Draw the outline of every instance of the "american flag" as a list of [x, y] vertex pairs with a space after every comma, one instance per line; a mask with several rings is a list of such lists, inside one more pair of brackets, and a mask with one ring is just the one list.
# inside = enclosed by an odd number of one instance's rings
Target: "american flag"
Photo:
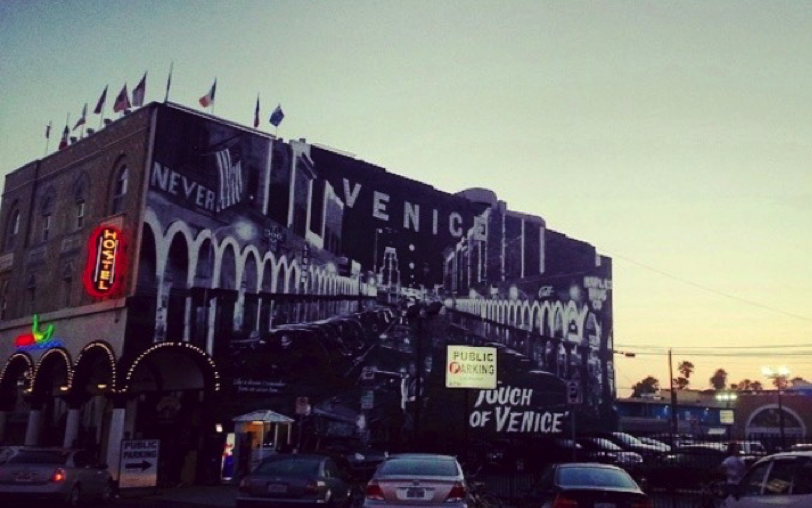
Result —
[[218, 209], [223, 210], [240, 202], [243, 190], [243, 182], [241, 161], [233, 162], [229, 149], [226, 148], [214, 153], [219, 178], [218, 199]]

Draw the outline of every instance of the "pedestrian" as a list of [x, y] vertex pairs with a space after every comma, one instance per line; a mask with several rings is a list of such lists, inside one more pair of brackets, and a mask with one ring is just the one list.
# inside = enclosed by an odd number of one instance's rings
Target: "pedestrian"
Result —
[[732, 495], [736, 487], [742, 478], [746, 470], [746, 466], [740, 455], [740, 447], [738, 443], [734, 442], [729, 442], [727, 449], [727, 456], [721, 464], [720, 467], [721, 472], [725, 475], [726, 495]]

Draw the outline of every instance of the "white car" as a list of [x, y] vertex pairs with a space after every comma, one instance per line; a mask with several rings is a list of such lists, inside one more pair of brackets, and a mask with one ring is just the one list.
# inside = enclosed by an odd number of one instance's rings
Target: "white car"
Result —
[[728, 508], [763, 508], [767, 507], [798, 508], [805, 508], [812, 507], [812, 452], [790, 452], [774, 454], [761, 459], [750, 467], [741, 481], [732, 494], [728, 496], [723, 507]]

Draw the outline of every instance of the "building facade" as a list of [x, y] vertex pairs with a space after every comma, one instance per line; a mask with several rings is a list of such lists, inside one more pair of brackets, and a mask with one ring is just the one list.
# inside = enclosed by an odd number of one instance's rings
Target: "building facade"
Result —
[[[125, 116], [63, 150], [11, 172], [6, 178], [0, 215], [0, 439], [10, 443], [94, 447], [117, 474], [123, 438], [161, 439], [161, 473], [170, 481], [207, 481], [224, 445], [219, 431], [241, 413], [263, 408], [300, 417], [297, 439], [358, 434], [391, 448], [416, 429], [413, 410], [440, 441], [448, 400], [463, 406], [455, 420], [465, 431], [533, 435], [565, 432], [565, 382], [577, 382], [584, 401], [584, 421], [605, 419], [615, 394], [612, 363], [611, 260], [596, 253], [594, 247], [548, 229], [542, 218], [511, 211], [489, 191], [477, 188], [452, 195], [339, 152], [302, 141], [288, 141], [177, 105], [153, 103]], [[482, 390], [464, 398], [444, 388], [445, 346], [451, 342], [497, 346], [501, 369], [498, 390]], [[446, 304], [424, 323], [399, 318], [412, 340], [397, 340], [391, 315], [379, 309], [411, 298]]]

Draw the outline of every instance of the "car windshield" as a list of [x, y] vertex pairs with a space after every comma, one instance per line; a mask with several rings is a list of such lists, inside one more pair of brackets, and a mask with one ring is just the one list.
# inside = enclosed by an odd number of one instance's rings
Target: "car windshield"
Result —
[[296, 458], [267, 460], [261, 463], [254, 472], [265, 475], [290, 476], [314, 476], [318, 474], [320, 461], [320, 458], [306, 458], [298, 457]]
[[386, 461], [380, 466], [379, 473], [386, 475], [434, 476], [456, 476], [458, 472], [456, 464], [450, 460], [430, 460], [408, 459], [395, 459]]
[[65, 463], [69, 455], [67, 452], [57, 451], [22, 451], [9, 459], [7, 463], [14, 464], [35, 464], [60, 465]]
[[565, 467], [558, 470], [558, 484], [565, 487], [604, 487], [627, 488], [636, 488], [637, 486], [628, 474], [620, 470], [608, 468], [572, 467]]

